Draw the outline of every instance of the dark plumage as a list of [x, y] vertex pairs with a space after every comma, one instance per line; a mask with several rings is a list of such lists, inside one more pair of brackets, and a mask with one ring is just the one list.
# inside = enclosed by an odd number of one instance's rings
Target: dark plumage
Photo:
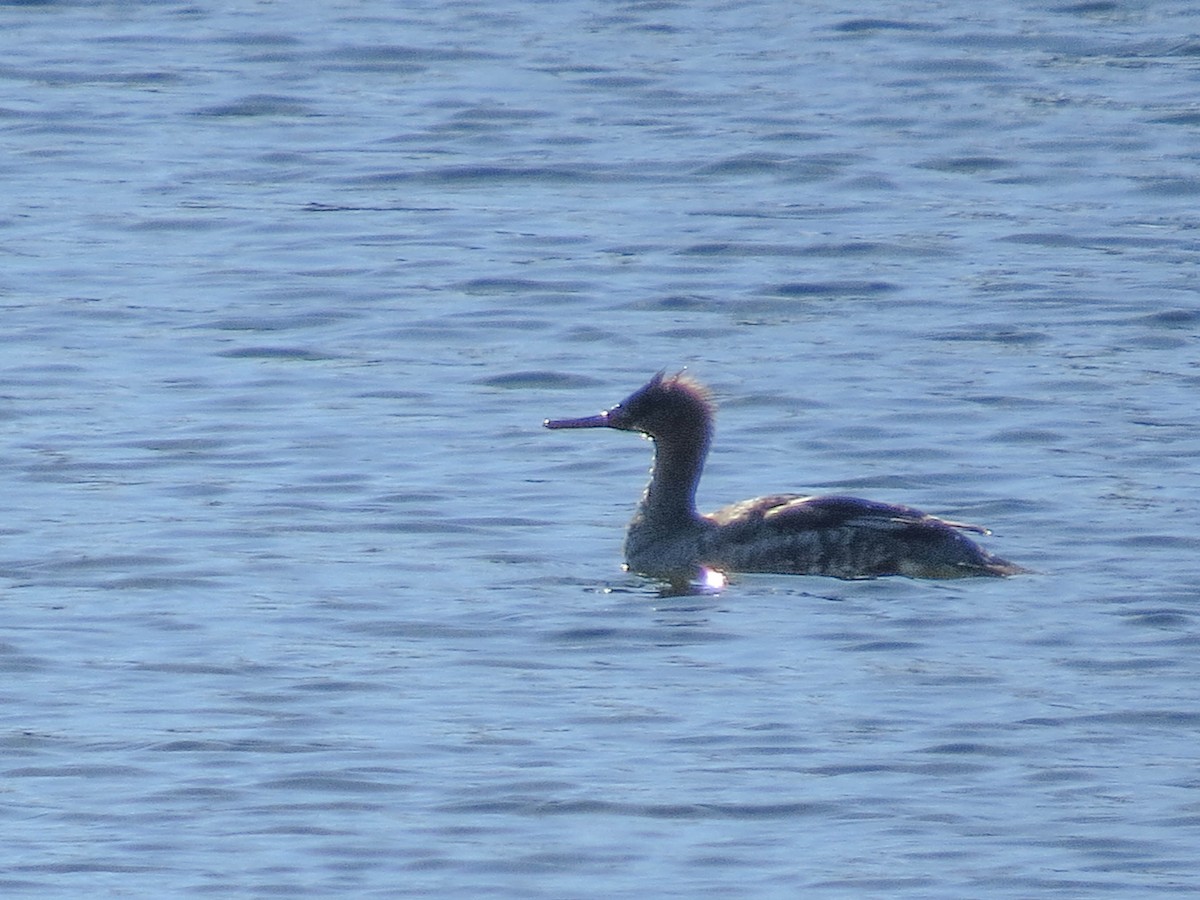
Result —
[[842, 496], [813, 497], [791, 494], [764, 496], [725, 507], [703, 516], [695, 510], [695, 492], [711, 440], [714, 407], [707, 389], [685, 373], [667, 377], [662, 372], [613, 408], [592, 417], [544, 421], [550, 429], [606, 427], [643, 433], [655, 442], [655, 458], [650, 481], [627, 531], [625, 550], [627, 569], [678, 584], [697, 578], [704, 570], [826, 575], [850, 580], [889, 575], [929, 578], [1012, 575], [1028, 571], [986, 551], [960, 532], [988, 533], [984, 528], [934, 517], [913, 508]]

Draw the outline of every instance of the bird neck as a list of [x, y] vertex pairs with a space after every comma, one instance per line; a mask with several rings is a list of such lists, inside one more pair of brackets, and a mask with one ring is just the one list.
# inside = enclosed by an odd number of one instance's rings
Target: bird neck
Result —
[[641, 517], [648, 522], [679, 522], [696, 518], [695, 495], [708, 449], [709, 436], [702, 430], [697, 433], [654, 439], [655, 453], [650, 480], [639, 506]]

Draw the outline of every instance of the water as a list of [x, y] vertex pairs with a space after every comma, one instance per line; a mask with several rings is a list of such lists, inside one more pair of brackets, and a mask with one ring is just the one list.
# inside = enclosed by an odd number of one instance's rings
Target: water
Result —
[[[832, 4], [363, 3], [335, 5], [14, 4], [0, 8], [2, 149], [0, 418], [3, 784], [0, 882], [7, 896], [912, 896], [1136, 896], [1197, 890], [1197, 428], [1197, 91], [1200, 17], [1190, 4], [909, 4], [880, 13]], [[688, 365], [721, 400], [718, 437], [700, 493], [707, 507], [770, 491], [838, 491], [909, 504], [994, 528], [986, 545], [1039, 575], [951, 584], [743, 576], [717, 597], [668, 598], [619, 569], [621, 532], [642, 485], [650, 448], [625, 433], [545, 433], [542, 417], [588, 414], [621, 398], [659, 368]]]

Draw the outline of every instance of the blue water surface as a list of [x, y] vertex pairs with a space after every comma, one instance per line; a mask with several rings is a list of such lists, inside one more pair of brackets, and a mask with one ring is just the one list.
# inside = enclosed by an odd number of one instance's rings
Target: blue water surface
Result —
[[[870, 9], [833, 3], [364, 2], [315, 4], [21, 2], [0, 6], [0, 335], [0, 603], [1, 888], [6, 896], [891, 897], [1135, 897], [1200, 890], [1198, 476], [1200, 12], [1191, 3], [914, 2]], [[1037, 571], [1017, 579], [929, 582], [742, 575], [720, 594], [673, 598], [619, 568], [622, 531], [644, 481], [651, 448], [626, 433], [543, 431], [543, 417], [589, 414], [620, 399], [657, 370], [685, 366], [714, 389], [721, 415], [700, 498], [706, 508], [767, 492], [838, 492], [905, 504], [991, 527], [987, 547]]]

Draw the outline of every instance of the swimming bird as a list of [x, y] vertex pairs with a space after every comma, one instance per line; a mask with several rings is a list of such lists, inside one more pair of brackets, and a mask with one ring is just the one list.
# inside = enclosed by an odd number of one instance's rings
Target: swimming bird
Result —
[[932, 516], [910, 507], [845, 496], [768, 495], [730, 505], [703, 516], [696, 511], [695, 494], [711, 441], [715, 407], [708, 389], [684, 372], [670, 377], [661, 372], [611, 409], [589, 417], [544, 420], [548, 429], [609, 428], [640, 433], [654, 441], [655, 453], [650, 480], [627, 531], [624, 548], [627, 570], [682, 586], [713, 572], [808, 574], [856, 580], [891, 575], [939, 579], [975, 576], [1007, 576], [1029, 571], [990, 553], [960, 532], [990, 533], [983, 527]]

